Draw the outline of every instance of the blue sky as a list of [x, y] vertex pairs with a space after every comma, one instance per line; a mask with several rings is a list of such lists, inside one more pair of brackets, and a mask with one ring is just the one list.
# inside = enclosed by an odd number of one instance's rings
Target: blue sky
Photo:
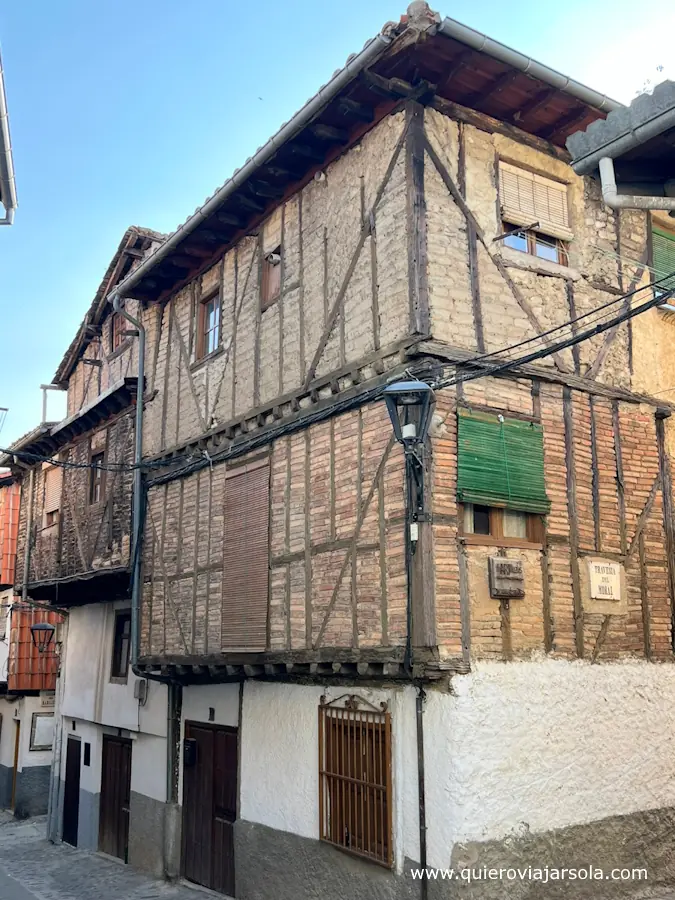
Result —
[[[0, 229], [0, 405], [11, 409], [0, 435], [2, 447], [40, 422], [42, 383], [49, 383], [90, 302], [125, 228], [133, 223], [166, 232], [173, 230], [356, 51], [387, 22], [405, 12], [405, 0], [342, 0], [329, 4], [306, 0], [239, 2], [235, 0], [146, 0], [132, 5], [108, 0], [2, 0], [0, 30], [20, 207], [13, 227]], [[638, 10], [633, 0], [571, 0], [560, 6], [527, 0], [514, 5], [495, 0], [453, 0], [431, 6], [627, 103], [646, 82], [675, 76], [670, 66], [675, 19], [673, 0], [642, 0]], [[59, 418], [63, 411], [50, 395], [50, 418]]]

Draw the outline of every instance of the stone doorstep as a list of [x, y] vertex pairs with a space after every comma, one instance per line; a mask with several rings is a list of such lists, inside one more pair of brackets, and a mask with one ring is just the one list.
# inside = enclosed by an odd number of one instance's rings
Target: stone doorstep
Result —
[[[235, 900], [235, 898], [220, 893], [201, 885], [191, 882], [185, 878], [181, 878], [177, 880], [180, 885], [185, 887], [198, 893], [217, 898], [220, 900]], [[671, 900], [671, 898], [665, 898], [664, 896], [663, 900]], [[675, 900], [675, 895], [673, 895], [673, 900]]]

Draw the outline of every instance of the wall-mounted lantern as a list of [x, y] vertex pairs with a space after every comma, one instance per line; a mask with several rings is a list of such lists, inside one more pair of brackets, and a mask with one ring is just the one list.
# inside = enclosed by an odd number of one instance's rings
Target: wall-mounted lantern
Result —
[[432, 388], [427, 383], [417, 380], [404, 380], [389, 384], [384, 390], [384, 396], [396, 439], [406, 449], [415, 445], [424, 443], [428, 435], [434, 401], [434, 394]]
[[49, 647], [53, 639], [55, 631], [55, 626], [48, 623], [34, 623], [30, 628], [32, 641], [40, 654], [45, 653]]

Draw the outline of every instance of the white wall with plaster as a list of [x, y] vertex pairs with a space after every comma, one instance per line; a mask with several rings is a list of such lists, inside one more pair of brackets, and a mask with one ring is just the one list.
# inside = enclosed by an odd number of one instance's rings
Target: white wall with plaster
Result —
[[240, 815], [242, 819], [309, 838], [319, 839], [318, 708], [321, 696], [325, 694], [329, 702], [346, 693], [355, 693], [375, 705], [387, 700], [392, 716], [392, 767], [394, 846], [397, 868], [402, 868], [404, 857], [418, 858], [415, 693], [412, 688], [377, 689], [311, 686], [266, 683], [249, 681], [244, 686], [240, 743], [241, 752]]
[[[530, 662], [476, 663], [472, 674], [452, 678], [453, 695], [429, 691], [425, 715], [425, 754], [427, 785], [428, 857], [430, 866], [448, 866], [454, 843], [498, 839], [527, 831], [535, 832], [587, 823], [610, 816], [675, 805], [675, 666], [637, 661], [602, 665], [544, 659]], [[636, 738], [639, 734], [650, 736], [639, 744], [639, 765], [636, 759]]]
[[10, 628], [11, 607], [14, 600], [14, 593], [12, 589], [0, 591], [0, 682], [6, 682], [8, 675], [9, 648]]
[[63, 687], [62, 714], [68, 717], [134, 732], [141, 732], [166, 737], [167, 691], [165, 686], [156, 682], [147, 682], [147, 699], [144, 704], [134, 697], [134, 686], [138, 679], [129, 668], [126, 683], [121, 684], [111, 679], [115, 616], [116, 610], [129, 606], [123, 602], [91, 604], [71, 610], [68, 622], [65, 662], [62, 668]]

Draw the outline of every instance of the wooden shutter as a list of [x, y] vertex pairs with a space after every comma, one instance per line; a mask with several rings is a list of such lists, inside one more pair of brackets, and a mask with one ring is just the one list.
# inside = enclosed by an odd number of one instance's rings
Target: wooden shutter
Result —
[[[667, 275], [675, 274], [675, 234], [654, 227], [652, 231], [653, 251], [653, 265], [656, 281]], [[669, 279], [660, 286], [660, 290], [669, 290], [675, 288], [675, 278]]]
[[551, 504], [546, 496], [544, 472], [543, 431], [539, 424], [506, 418], [501, 422], [497, 416], [460, 410], [458, 417], [458, 499], [463, 502], [502, 507], [529, 512], [546, 514]]
[[266, 649], [267, 630], [269, 556], [269, 459], [263, 459], [229, 471], [226, 476], [225, 499], [225, 524], [223, 566], [222, 647], [223, 651], [262, 651]]
[[558, 238], [569, 240], [573, 237], [569, 222], [569, 213], [567, 191], [567, 185], [500, 161], [499, 166], [499, 189], [502, 218], [509, 223], [520, 225], [529, 225], [539, 222], [537, 230]]
[[51, 466], [44, 470], [45, 490], [44, 512], [47, 513], [58, 511], [61, 505], [62, 479], [63, 469], [59, 466]]

